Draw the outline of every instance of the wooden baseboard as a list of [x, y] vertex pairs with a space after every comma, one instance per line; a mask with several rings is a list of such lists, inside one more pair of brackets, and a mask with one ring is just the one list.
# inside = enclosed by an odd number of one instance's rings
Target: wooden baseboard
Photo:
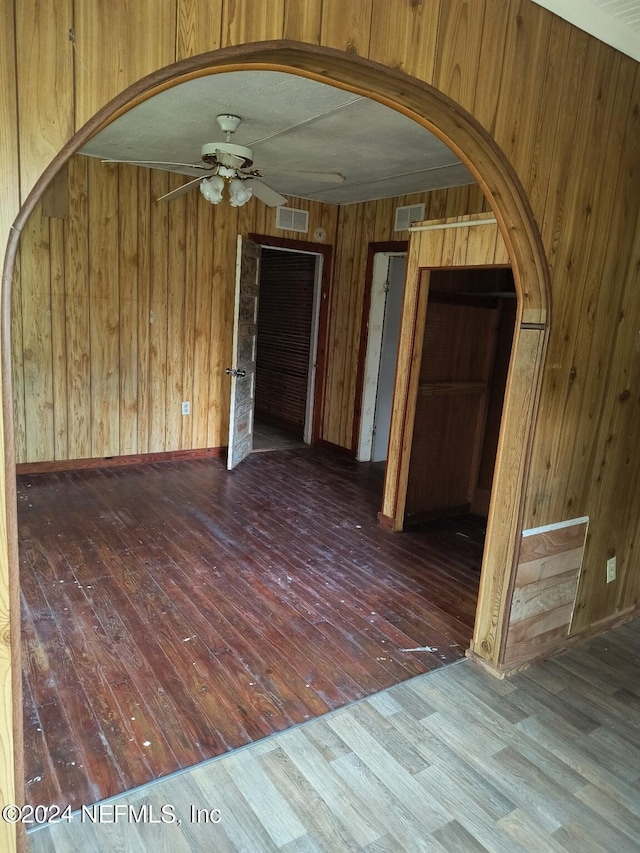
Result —
[[382, 512], [378, 512], [377, 516], [378, 524], [382, 529], [390, 530], [394, 530], [395, 523], [393, 518], [387, 515]]
[[466, 657], [472, 660], [496, 678], [503, 679], [526, 669], [537, 662], [554, 657], [567, 651], [576, 645], [590, 638], [614, 629], [632, 620], [640, 617], [640, 604], [621, 613], [617, 613], [587, 627], [579, 633], [566, 637], [552, 649], [547, 648], [538, 655], [533, 655], [530, 659], [517, 661], [507, 664], [500, 663], [494, 665], [477, 654], [472, 647], [465, 652]]
[[219, 447], [215, 448], [208, 448], [119, 456], [54, 461], [31, 463], [20, 463], [15, 466], [17, 475], [30, 474], [49, 473], [76, 470], [84, 470], [126, 466], [157, 462], [202, 458], [216, 458], [226, 454], [226, 447]]

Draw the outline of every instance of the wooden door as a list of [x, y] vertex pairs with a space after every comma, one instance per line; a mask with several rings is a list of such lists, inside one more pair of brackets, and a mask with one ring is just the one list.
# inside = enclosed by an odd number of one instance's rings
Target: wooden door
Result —
[[227, 465], [228, 470], [234, 469], [251, 451], [253, 444], [253, 421], [254, 417], [256, 352], [260, 262], [260, 247], [255, 243], [239, 235], [237, 246], [236, 279], [233, 340], [233, 364], [226, 372], [231, 375], [229, 434]]
[[498, 314], [497, 303], [489, 305], [458, 298], [441, 299], [433, 294], [429, 299], [424, 335], [409, 467], [404, 523], [468, 510], [474, 495], [485, 427], [487, 396], [495, 348], [495, 336]]

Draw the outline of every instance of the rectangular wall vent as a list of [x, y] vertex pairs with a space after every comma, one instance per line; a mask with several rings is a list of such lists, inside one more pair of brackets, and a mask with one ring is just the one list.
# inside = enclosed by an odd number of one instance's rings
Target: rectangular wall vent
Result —
[[396, 208], [395, 218], [394, 231], [401, 231], [408, 230], [412, 222], [420, 222], [424, 220], [425, 212], [425, 203], [421, 204], [403, 206]]
[[303, 233], [308, 233], [308, 224], [309, 214], [307, 210], [296, 209], [284, 206], [279, 206], [276, 211], [276, 228], [284, 230], [288, 230]]

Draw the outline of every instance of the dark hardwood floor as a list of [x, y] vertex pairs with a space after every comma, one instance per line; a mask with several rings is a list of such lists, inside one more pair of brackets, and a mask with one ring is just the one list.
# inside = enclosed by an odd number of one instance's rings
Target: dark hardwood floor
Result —
[[376, 524], [382, 485], [382, 467], [356, 463], [323, 451], [305, 449], [254, 454], [229, 474], [219, 458], [159, 463], [132, 467], [18, 477], [18, 500], [23, 620], [26, 791], [30, 802], [78, 806], [100, 800], [284, 729], [462, 657], [472, 633], [484, 533], [482, 520], [461, 517], [396, 535], [382, 530]]

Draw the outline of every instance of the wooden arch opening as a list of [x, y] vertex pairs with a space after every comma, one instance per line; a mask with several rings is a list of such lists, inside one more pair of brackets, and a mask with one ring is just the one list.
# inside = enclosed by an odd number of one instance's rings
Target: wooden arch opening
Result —
[[[494, 479], [494, 495], [488, 526], [472, 652], [490, 667], [498, 669], [508, 616], [515, 554], [520, 531], [523, 500], [548, 324], [548, 270], [542, 243], [528, 200], [509, 161], [486, 130], [475, 119], [440, 91], [402, 72], [349, 54], [313, 45], [282, 41], [275, 41], [233, 47], [195, 56], [164, 68], [140, 80], [105, 106], [73, 137], [44, 172], [23, 205], [10, 234], [3, 276], [3, 302], [2, 341], [6, 451], [5, 462], [10, 527], [16, 528], [13, 457], [10, 373], [10, 313], [12, 276], [21, 230], [56, 173], [94, 134], [135, 105], [164, 90], [195, 77], [224, 72], [250, 70], [282, 71], [320, 81], [371, 99], [404, 114], [438, 137], [459, 157], [475, 177], [493, 212], [512, 267], [518, 299], [518, 320], [509, 373], [509, 387], [504, 407], [499, 456]], [[14, 624], [19, 618], [17, 549], [14, 535], [10, 537], [11, 604]], [[13, 632], [15, 721], [20, 721], [19, 631]], [[16, 731], [16, 753], [21, 746], [21, 734]]]

